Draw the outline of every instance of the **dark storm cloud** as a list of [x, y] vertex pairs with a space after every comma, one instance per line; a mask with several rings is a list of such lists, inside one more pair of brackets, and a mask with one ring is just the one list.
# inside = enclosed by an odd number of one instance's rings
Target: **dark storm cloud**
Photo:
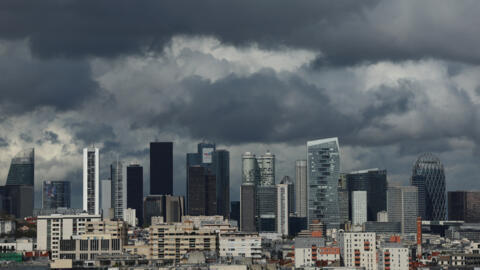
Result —
[[[227, 1], [218, 0], [190, 1], [98, 1], [47, 0], [33, 3], [29, 1], [10, 0], [0, 2], [0, 37], [6, 39], [28, 38], [33, 52], [44, 57], [59, 56], [100, 56], [111, 57], [119, 55], [163, 50], [163, 44], [176, 34], [199, 35], [213, 35], [225, 42], [240, 45], [256, 42], [263, 46], [284, 46], [308, 48], [325, 53], [316, 65], [349, 64], [365, 61], [416, 59], [427, 57], [450, 59], [465, 62], [480, 62], [480, 54], [477, 49], [480, 44], [476, 28], [480, 21], [478, 14], [480, 3], [473, 1], [460, 5], [451, 1], [398, 1], [391, 0], [347, 1], [340, 0], [328, 1], [307, 0], [303, 1], [274, 0], [260, 1], [249, 0]], [[450, 12], [448, 16], [443, 17], [435, 12], [437, 5]]]
[[8, 141], [4, 138], [1, 138], [0, 136], [0, 148], [8, 147], [9, 145]]
[[44, 132], [43, 136], [44, 137], [38, 140], [37, 139], [37, 144], [42, 144], [45, 142], [49, 142], [52, 144], [56, 144], [60, 143], [59, 139], [58, 134], [55, 133], [55, 132], [47, 130], [47, 131]]
[[72, 130], [75, 139], [82, 141], [86, 146], [97, 143], [98, 144], [106, 141], [110, 141], [115, 138], [115, 134], [112, 126], [105, 124], [97, 122], [91, 122], [84, 121], [80, 122], [73, 122], [66, 125]]

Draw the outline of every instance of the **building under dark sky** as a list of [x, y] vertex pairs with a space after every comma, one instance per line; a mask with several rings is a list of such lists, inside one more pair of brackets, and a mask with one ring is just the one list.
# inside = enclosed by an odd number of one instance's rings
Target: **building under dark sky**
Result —
[[216, 185], [216, 176], [208, 172], [210, 169], [198, 165], [189, 167], [188, 188], [188, 195], [187, 214], [195, 216], [204, 215], [208, 216], [217, 214]]
[[461, 221], [465, 221], [467, 223], [480, 223], [480, 191], [452, 191], [448, 193], [448, 212], [449, 220]]
[[136, 216], [138, 220], [138, 223], [141, 227], [143, 224], [143, 167], [137, 164], [127, 166], [127, 208], [131, 208], [136, 210]]
[[42, 191], [42, 208], [45, 209], [67, 208], [71, 208], [71, 197], [70, 182], [66, 181], [44, 181]]
[[150, 142], [150, 194], [155, 195], [173, 195], [173, 142]]

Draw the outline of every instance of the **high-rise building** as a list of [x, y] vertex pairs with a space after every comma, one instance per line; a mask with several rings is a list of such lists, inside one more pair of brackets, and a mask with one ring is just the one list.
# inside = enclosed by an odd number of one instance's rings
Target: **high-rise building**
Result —
[[264, 186], [270, 186], [275, 185], [275, 155], [274, 155], [268, 151], [264, 154], [258, 157], [257, 158], [258, 170], [259, 168], [260, 181], [259, 185]]
[[340, 175], [340, 159], [338, 138], [330, 138], [317, 140], [307, 142], [307, 161], [308, 171], [307, 175], [308, 217], [308, 224], [312, 224], [314, 220], [319, 220], [325, 224], [330, 228], [338, 228], [340, 224], [340, 218], [338, 200], [338, 182]]
[[110, 179], [103, 179], [105, 180], [101, 180], [101, 205], [103, 216], [103, 217], [108, 219], [110, 210], [112, 207], [111, 203], [112, 199], [111, 185], [112, 185]]
[[420, 192], [425, 192], [425, 199], [420, 196], [419, 205], [420, 213], [423, 214], [422, 220], [446, 220], [446, 188], [444, 168], [443, 165], [439, 159], [431, 153], [424, 153], [418, 158], [413, 167], [411, 181], [411, 185], [417, 186]]
[[480, 223], [480, 191], [452, 191], [448, 193], [448, 210], [449, 220], [453, 220], [464, 221], [467, 223]]
[[[195, 180], [191, 179], [190, 170], [191, 167], [199, 167], [203, 168], [204, 178], [215, 179], [214, 186], [215, 184], [214, 194], [210, 194], [210, 198], [215, 200], [215, 209], [211, 208], [209, 211], [214, 215], [221, 215], [228, 219], [230, 212], [230, 183], [229, 152], [225, 150], [216, 150], [215, 144], [202, 142], [198, 144], [197, 149], [198, 149], [197, 153], [187, 153], [187, 205], [190, 206], [189, 200], [190, 200], [189, 194], [196, 191], [191, 188], [190, 183]], [[198, 178], [199, 169], [195, 169], [196, 174], [194, 177]], [[194, 185], [198, 185], [200, 183], [193, 183]], [[187, 211], [189, 211], [190, 207], [187, 207]]]
[[352, 223], [356, 225], [361, 225], [367, 221], [367, 191], [353, 191], [351, 196], [352, 208]]
[[258, 232], [275, 232], [277, 228], [276, 226], [277, 204], [277, 190], [276, 186], [256, 186], [256, 224]]
[[143, 209], [144, 217], [144, 226], [150, 226], [152, 217], [162, 217], [164, 222], [169, 223], [177, 222], [181, 222], [181, 218], [185, 215], [184, 200], [183, 196], [159, 195], [149, 195], [144, 198], [144, 211]]
[[155, 195], [169, 195], [173, 194], [173, 142], [150, 142], [150, 194]]
[[111, 204], [114, 211], [114, 219], [123, 219], [124, 202], [123, 175], [123, 166], [122, 162], [117, 159], [117, 160], [112, 163], [110, 167], [111, 171], [111, 199]]
[[284, 176], [281, 181], [280, 184], [287, 184], [288, 186], [288, 211], [289, 215], [295, 213], [295, 188], [294, 184], [291, 180], [289, 176]]
[[257, 160], [255, 154], [254, 154], [250, 152], [247, 152], [242, 155], [242, 183], [245, 184], [249, 184], [258, 185], [260, 181], [260, 175]]
[[256, 191], [254, 183], [249, 182], [241, 184], [240, 205], [240, 230], [244, 232], [255, 232], [256, 230], [255, 213], [256, 215]]
[[83, 151], [83, 209], [89, 214], [99, 215], [100, 211], [99, 186], [99, 148], [84, 148]]
[[34, 201], [34, 187], [29, 185], [7, 185], [5, 186], [0, 186], [0, 204], [2, 212], [12, 215], [19, 219], [22, 219], [33, 215]]
[[413, 186], [389, 186], [387, 192], [387, 202], [388, 222], [401, 222], [401, 233], [416, 233], [416, 223], [418, 212], [418, 191], [417, 187]]
[[350, 194], [347, 188], [347, 183], [346, 174], [341, 172], [340, 177], [340, 178], [338, 182], [338, 200], [339, 208], [340, 222], [341, 224], [345, 224], [349, 222], [350, 220], [350, 211], [349, 207], [350, 203], [350, 199], [349, 196]]
[[[376, 221], [376, 217], [378, 212], [386, 210], [386, 203], [387, 181], [387, 174], [386, 170], [372, 169], [368, 169], [366, 170], [357, 171], [346, 174], [347, 184], [347, 188], [350, 195], [350, 201], [352, 202], [351, 197], [352, 191], [367, 191], [367, 221]], [[352, 210], [352, 205], [350, 204], [349, 208]], [[354, 211], [349, 211], [352, 213]]]
[[276, 191], [277, 197], [277, 211], [276, 215], [277, 225], [277, 233], [279, 233], [285, 236], [289, 234], [289, 230], [288, 226], [289, 220], [289, 199], [288, 195], [289, 195], [288, 191], [289, 185], [287, 184], [278, 184], [276, 185], [277, 189]]
[[6, 185], [25, 185], [34, 186], [34, 148], [29, 148], [31, 149], [26, 149], [20, 152], [12, 159], [10, 167], [7, 178]]
[[216, 176], [208, 172], [211, 168], [202, 167], [198, 165], [196, 166], [190, 166], [188, 176], [188, 195], [187, 211], [189, 215], [198, 216], [205, 216], [216, 215], [217, 211], [216, 188]]
[[297, 160], [295, 164], [296, 177], [295, 180], [295, 201], [296, 205], [295, 209], [298, 216], [303, 217], [307, 216], [307, 160]]
[[240, 201], [233, 201], [231, 202], [230, 213], [230, 220], [234, 220], [237, 221], [238, 225], [240, 225]]
[[67, 208], [71, 208], [71, 195], [70, 182], [66, 181], [44, 181], [42, 191], [42, 208], [45, 209]]
[[143, 167], [137, 164], [134, 164], [127, 166], [127, 208], [131, 208], [135, 210], [136, 217], [140, 226], [143, 225]]

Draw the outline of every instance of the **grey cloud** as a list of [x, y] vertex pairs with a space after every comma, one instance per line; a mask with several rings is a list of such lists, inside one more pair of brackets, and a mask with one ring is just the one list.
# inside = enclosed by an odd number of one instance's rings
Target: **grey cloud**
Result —
[[8, 147], [9, 145], [8, 141], [4, 138], [1, 138], [0, 136], [0, 148]]
[[71, 119], [72, 122], [66, 124], [72, 131], [76, 139], [82, 141], [85, 145], [89, 145], [97, 143], [97, 144], [103, 142], [111, 140], [115, 138], [114, 130], [112, 126], [99, 122], [80, 121], [76, 121]]
[[42, 144], [45, 142], [49, 142], [52, 144], [56, 144], [60, 143], [58, 135], [55, 132], [48, 130], [44, 132], [44, 137], [38, 140], [37, 139], [37, 144]]
[[29, 143], [33, 142], [33, 137], [32, 139], [31, 135], [24, 133], [22, 133], [19, 135], [20, 139], [21, 139], [26, 142]]

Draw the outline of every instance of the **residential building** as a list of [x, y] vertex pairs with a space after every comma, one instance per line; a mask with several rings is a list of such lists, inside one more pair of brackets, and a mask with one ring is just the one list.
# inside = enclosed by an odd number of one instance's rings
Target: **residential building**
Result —
[[448, 194], [448, 210], [449, 220], [455, 220], [464, 221], [467, 223], [480, 223], [480, 191], [449, 191]]
[[416, 233], [416, 223], [418, 212], [418, 191], [417, 187], [413, 186], [389, 186], [387, 193], [387, 202], [388, 222], [401, 222], [401, 229], [402, 233]]
[[379, 269], [384, 270], [409, 270], [409, 248], [405, 247], [398, 243], [385, 243], [380, 246], [378, 251], [379, 263]]
[[258, 233], [236, 232], [233, 233], [221, 233], [219, 236], [219, 253], [220, 257], [241, 258], [262, 259], [262, 239]]
[[173, 142], [150, 142], [150, 195], [173, 195]]
[[89, 214], [96, 215], [100, 215], [99, 182], [99, 148], [84, 148], [83, 151], [83, 209]]
[[357, 225], [361, 225], [367, 221], [367, 203], [368, 199], [367, 195], [367, 191], [353, 191], [351, 196], [352, 206], [352, 224]]
[[127, 167], [127, 208], [135, 209], [136, 217], [138, 221], [138, 225], [141, 226], [143, 225], [143, 167], [137, 164], [132, 164]]
[[296, 178], [295, 179], [295, 209], [297, 216], [302, 217], [307, 217], [307, 160], [297, 160], [295, 163]]
[[367, 270], [377, 270], [376, 237], [376, 233], [360, 232], [345, 232], [341, 231], [338, 235], [339, 239], [338, 241], [342, 259], [345, 266], [348, 267], [363, 267]]
[[330, 138], [317, 140], [307, 142], [307, 182], [308, 212], [308, 223], [311, 224], [313, 220], [320, 220], [326, 224], [330, 228], [339, 228], [340, 224], [340, 218], [338, 200], [338, 180], [340, 176], [340, 159], [338, 138]]
[[277, 189], [276, 192], [277, 197], [276, 199], [277, 203], [276, 212], [276, 218], [277, 224], [276, 228], [276, 232], [288, 237], [289, 232], [288, 223], [289, 225], [289, 196], [288, 198], [289, 192], [289, 184], [276, 184]]
[[320, 266], [327, 266], [340, 261], [340, 249], [336, 247], [325, 246], [325, 242], [324, 238], [318, 238], [296, 237], [294, 247], [295, 257], [295, 268], [306, 268]]
[[42, 208], [46, 209], [65, 208], [71, 208], [71, 198], [70, 181], [44, 181], [42, 191]]

